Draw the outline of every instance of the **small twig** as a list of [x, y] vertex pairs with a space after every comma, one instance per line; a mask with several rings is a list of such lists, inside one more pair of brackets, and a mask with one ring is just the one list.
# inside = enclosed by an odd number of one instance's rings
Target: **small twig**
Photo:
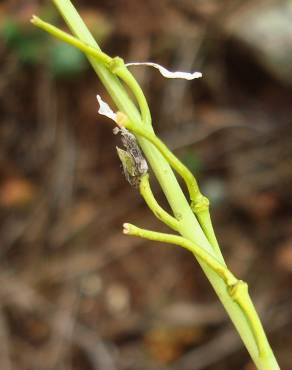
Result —
[[86, 54], [92, 56], [105, 65], [109, 65], [112, 60], [112, 58], [105, 53], [81, 41], [77, 38], [46, 22], [33, 14], [31, 21], [31, 23], [52, 35], [54, 37], [75, 47]]
[[141, 178], [140, 183], [140, 192], [141, 194], [148, 206], [157, 218], [163, 222], [167, 225], [172, 229], [176, 231], [178, 231], [178, 229], [179, 221], [164, 210], [157, 202], [152, 192], [149, 181], [149, 176], [150, 175], [146, 174]]
[[123, 59], [119, 57], [114, 57], [109, 66], [109, 70], [120, 78], [130, 88], [134, 95], [138, 103], [141, 114], [143, 124], [150, 129], [152, 129], [152, 121], [150, 112], [148, 104], [145, 96], [142, 89], [133, 76], [129, 71], [125, 65]]
[[[234, 287], [238, 282], [234, 275], [218, 260], [212, 255], [208, 252], [199, 246], [185, 238], [177, 235], [168, 234], [144, 229], [140, 228], [126, 222], [123, 226], [123, 233], [127, 235], [138, 236], [150, 240], [166, 243], [172, 244], [183, 247], [191, 252], [197, 257], [204, 262], [215, 272], [224, 280], [227, 286]], [[235, 296], [234, 292], [232, 290], [231, 293]]]

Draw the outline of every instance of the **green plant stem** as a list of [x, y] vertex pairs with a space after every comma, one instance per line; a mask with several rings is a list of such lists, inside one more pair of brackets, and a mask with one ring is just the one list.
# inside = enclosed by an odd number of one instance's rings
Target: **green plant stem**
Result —
[[119, 57], [114, 57], [109, 67], [110, 71], [120, 78], [130, 89], [134, 95], [138, 103], [141, 114], [142, 122], [144, 127], [145, 123], [149, 130], [153, 131], [152, 125], [152, 121], [150, 112], [148, 104], [142, 89], [133, 76], [129, 71], [125, 65], [123, 59]]
[[44, 21], [40, 18], [34, 15], [31, 20], [31, 23], [36, 26], [50, 34], [56, 38], [78, 49], [87, 55], [93, 57], [98, 61], [104, 65], [109, 66], [113, 59], [113, 58], [108, 55], [95, 47], [88, 45], [77, 38], [48, 23]]
[[238, 281], [234, 286], [228, 287], [229, 293], [233, 299], [241, 308], [244, 311], [247, 318], [254, 333], [258, 348], [259, 352], [261, 358], [269, 357], [269, 351], [268, 353], [269, 344], [259, 317], [248, 292], [248, 284], [242, 280], [238, 280]]
[[152, 192], [149, 181], [149, 176], [150, 175], [146, 174], [141, 178], [139, 188], [140, 192], [146, 203], [156, 217], [167, 225], [172, 229], [176, 231], [178, 231], [179, 227], [179, 223], [177, 219], [176, 219], [165, 211], [158, 203], [155, 198]]
[[222, 278], [227, 285], [231, 287], [237, 284], [238, 280], [225, 266], [212, 255], [196, 244], [187, 239], [186, 239], [181, 236], [169, 234], [143, 229], [128, 223], [124, 223], [124, 233], [129, 235], [136, 236], [150, 240], [176, 245], [181, 247], [190, 251], [198, 258], [199, 258], [207, 265], [217, 274]]
[[[168, 163], [158, 150], [149, 141], [142, 137], [138, 137], [138, 141], [160, 184], [173, 211], [176, 218], [180, 220], [179, 225], [179, 232], [185, 238], [195, 243], [215, 257], [220, 258], [210, 244], [191, 209]], [[247, 318], [239, 305], [232, 298], [226, 289], [226, 285], [210, 267], [199, 258], [197, 259], [238, 331], [245, 345], [259, 370], [276, 370], [280, 368], [267, 341], [264, 344], [266, 348], [264, 356], [260, 356], [257, 344]], [[139, 112], [129, 97], [118, 78], [105, 67], [102, 63], [91, 56], [87, 56], [97, 74], [108, 91], [119, 110], [125, 113], [131, 121], [138, 125], [142, 125], [142, 121]], [[89, 31], [70, 1], [71, 0], [53, 0], [68, 25], [72, 31], [80, 40], [93, 47], [100, 49]], [[252, 302], [245, 302], [253, 307]]]

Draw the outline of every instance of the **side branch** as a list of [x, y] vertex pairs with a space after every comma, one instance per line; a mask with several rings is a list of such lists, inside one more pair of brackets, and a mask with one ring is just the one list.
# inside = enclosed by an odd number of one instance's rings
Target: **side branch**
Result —
[[150, 112], [148, 104], [145, 96], [140, 86], [136, 80], [126, 67], [122, 58], [118, 57], [114, 57], [109, 65], [109, 70], [123, 81], [130, 89], [134, 95], [138, 103], [141, 114], [143, 124], [145, 124], [148, 129], [152, 127], [152, 121]]
[[78, 49], [85, 54], [93, 57], [103, 64], [108, 67], [111, 62], [113, 58], [98, 49], [87, 44], [75, 37], [66, 32], [65, 32], [49, 23], [45, 22], [40, 18], [34, 15], [31, 20], [31, 23], [36, 26], [50, 34], [56, 38]]
[[139, 185], [140, 192], [146, 203], [151, 210], [157, 218], [163, 222], [172, 229], [176, 231], [178, 231], [179, 225], [179, 221], [168, 213], [159, 205], [154, 196], [150, 186], [149, 180], [149, 176], [150, 175], [146, 174], [145, 175], [141, 177], [140, 182], [140, 187]]
[[125, 234], [137, 236], [147, 239], [171, 244], [180, 246], [190, 251], [198, 258], [204, 262], [215, 272], [223, 279], [227, 286], [233, 286], [237, 283], [238, 279], [228, 270], [228, 268], [219, 261], [212, 255], [208, 252], [196, 244], [185, 238], [181, 236], [157, 232], [140, 228], [128, 223], [125, 223], [123, 232]]
[[242, 280], [238, 280], [236, 284], [228, 287], [228, 291], [233, 300], [238, 304], [244, 313], [254, 334], [258, 349], [260, 358], [264, 358], [268, 356], [268, 352], [267, 350], [268, 346], [268, 342], [262, 325], [252, 301], [249, 294], [248, 289], [248, 284]]

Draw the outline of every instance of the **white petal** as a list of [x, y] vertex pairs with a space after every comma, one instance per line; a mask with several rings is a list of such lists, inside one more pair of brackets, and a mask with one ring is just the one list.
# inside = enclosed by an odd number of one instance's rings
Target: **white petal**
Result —
[[156, 63], [148, 62], [131, 62], [124, 65], [129, 66], [137, 66], [141, 65], [150, 66], [155, 68], [158, 69], [161, 74], [166, 78], [171, 78], [175, 79], [176, 78], [189, 80], [193, 80], [193, 79], [202, 77], [202, 73], [200, 72], [195, 72], [191, 73], [178, 71], [172, 72], [168, 70], [164, 67]]
[[117, 117], [116, 113], [114, 113], [107, 103], [103, 101], [99, 94], [96, 97], [99, 104], [99, 108], [98, 113], [107, 117], [111, 119], [116, 122], [117, 118]]

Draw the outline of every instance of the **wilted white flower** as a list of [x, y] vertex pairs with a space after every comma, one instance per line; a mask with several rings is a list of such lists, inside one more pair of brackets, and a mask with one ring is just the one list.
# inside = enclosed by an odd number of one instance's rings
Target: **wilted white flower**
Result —
[[104, 102], [100, 96], [101, 95], [97, 95], [96, 97], [99, 104], [99, 108], [98, 113], [107, 117], [111, 119], [116, 122], [117, 120], [117, 114], [112, 111], [112, 110], [106, 102]]
[[166, 78], [175, 79], [182, 79], [191, 80], [202, 77], [202, 73], [200, 72], [192, 72], [194, 73], [184, 72], [178, 71], [172, 72], [168, 70], [164, 67], [156, 63], [150, 62], [130, 62], [132, 63], [127, 63], [124, 65], [129, 66], [150, 66], [155, 68], [158, 69], [162, 76]]

